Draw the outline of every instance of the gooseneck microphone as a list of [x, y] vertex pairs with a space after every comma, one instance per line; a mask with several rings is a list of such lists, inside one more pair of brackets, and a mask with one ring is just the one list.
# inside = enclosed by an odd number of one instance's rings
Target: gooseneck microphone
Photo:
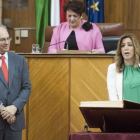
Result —
[[48, 47], [58, 44], [63, 43], [61, 42], [66, 42], [67, 43], [66, 48], [68, 51], [68, 42], [66, 41], [62, 41], [48, 46], [42, 47], [44, 48], [39, 48], [40, 50], [45, 48]]

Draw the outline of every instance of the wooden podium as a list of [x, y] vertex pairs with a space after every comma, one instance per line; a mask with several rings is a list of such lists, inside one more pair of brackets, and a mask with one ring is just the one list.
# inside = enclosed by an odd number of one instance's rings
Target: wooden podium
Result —
[[[56, 140], [61, 139], [59, 140], [64, 140], [68, 139], [69, 133], [72, 132], [78, 132], [83, 129], [83, 125], [84, 119], [79, 109], [79, 103], [84, 100], [89, 100], [91, 101], [100, 99], [103, 100], [108, 100], [108, 94], [106, 86], [106, 76], [108, 65], [114, 62], [114, 55], [102, 54], [101, 55], [97, 54], [51, 54], [41, 54], [23, 54], [26, 58], [27, 63], [29, 68], [30, 75], [30, 79], [32, 84], [32, 92], [29, 100], [25, 107], [25, 112], [26, 128], [27, 129], [23, 130], [22, 140]], [[102, 88], [99, 86], [102, 85]]]
[[[99, 128], [103, 131], [101, 132], [107, 132], [111, 133], [115, 132], [134, 133], [140, 133], [140, 105], [139, 103], [135, 103], [130, 101], [125, 101], [124, 100], [123, 105], [122, 109], [121, 107], [93, 107], [81, 106], [80, 109], [87, 123], [90, 128]], [[108, 102], [110, 102], [109, 100]], [[92, 101], [91, 102], [92, 104]]]

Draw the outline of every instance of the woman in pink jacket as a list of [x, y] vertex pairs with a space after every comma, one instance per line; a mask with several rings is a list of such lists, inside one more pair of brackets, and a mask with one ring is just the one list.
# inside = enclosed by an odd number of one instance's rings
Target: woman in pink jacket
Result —
[[[57, 50], [66, 50], [64, 49], [73, 50], [91, 50], [91, 52], [96, 53], [105, 53], [104, 47], [102, 41], [102, 35], [98, 27], [93, 23], [88, 22], [84, 20], [82, 20], [82, 14], [85, 10], [86, 7], [84, 3], [79, 1], [68, 1], [64, 4], [63, 9], [66, 14], [68, 22], [64, 22], [62, 23], [53, 30], [53, 35], [51, 40], [51, 44], [55, 44], [56, 44], [56, 45], [50, 46], [48, 50], [48, 53], [56, 53]], [[66, 41], [68, 42], [68, 46], [67, 48], [67, 43], [61, 41]], [[58, 42], [62, 42], [62, 43], [61, 43]], [[55, 43], [59, 43], [59, 44], [58, 44]]]

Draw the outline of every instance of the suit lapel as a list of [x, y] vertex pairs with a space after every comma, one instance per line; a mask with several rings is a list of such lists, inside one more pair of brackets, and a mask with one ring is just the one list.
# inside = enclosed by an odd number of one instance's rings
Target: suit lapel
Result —
[[15, 59], [14, 61], [14, 55], [11, 54], [13, 53], [8, 52], [8, 66], [9, 80], [9, 88], [10, 88], [14, 74], [15, 68], [15, 61], [14, 63]]

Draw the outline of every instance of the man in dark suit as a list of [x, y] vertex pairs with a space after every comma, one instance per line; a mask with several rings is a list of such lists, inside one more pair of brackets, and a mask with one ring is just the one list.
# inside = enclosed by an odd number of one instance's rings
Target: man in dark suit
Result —
[[31, 84], [29, 78], [29, 73], [27, 65], [24, 57], [13, 53], [9, 52], [10, 43], [11, 39], [9, 35], [5, 26], [0, 25], [0, 140], [21, 140], [22, 134], [22, 130], [25, 129], [24, 108], [25, 105], [29, 98], [31, 90]]

